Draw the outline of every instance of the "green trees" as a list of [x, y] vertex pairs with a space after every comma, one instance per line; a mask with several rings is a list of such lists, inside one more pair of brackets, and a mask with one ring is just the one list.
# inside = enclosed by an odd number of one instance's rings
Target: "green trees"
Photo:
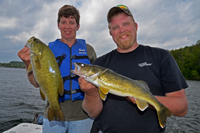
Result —
[[200, 40], [198, 40], [196, 44], [188, 47], [187, 45], [186, 47], [174, 50], [171, 50], [170, 53], [172, 54], [176, 61], [182, 73], [186, 79], [195, 80], [200, 80]]
[[[189, 80], [200, 80], [200, 40], [198, 40], [195, 45], [189, 46], [187, 46], [183, 48], [172, 50], [168, 51], [172, 54], [176, 61], [184, 77]], [[12, 61], [9, 63], [0, 63], [0, 67], [10, 67], [21, 68], [25, 68], [25, 64], [23, 62], [19, 61]]]
[[25, 68], [25, 64], [23, 62], [19, 61], [12, 61], [9, 63], [0, 63], [0, 67], [5, 67], [18, 68]]

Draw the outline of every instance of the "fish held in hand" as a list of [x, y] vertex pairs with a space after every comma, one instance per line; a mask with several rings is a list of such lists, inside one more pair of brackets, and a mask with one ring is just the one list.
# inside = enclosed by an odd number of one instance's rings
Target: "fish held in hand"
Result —
[[157, 111], [158, 119], [159, 123], [162, 128], [164, 128], [166, 123], [167, 117], [169, 117], [172, 115], [171, 111], [157, 100], [150, 91], [146, 82], [138, 80], [134, 80], [124, 76], [112, 71], [112, 70], [108, 69], [95, 65], [91, 65], [80, 63], [74, 63], [75, 67], [75, 69], [70, 71], [73, 73], [79, 76], [84, 78], [86, 81], [90, 82], [99, 88], [99, 92], [100, 96], [103, 100], [105, 100], [108, 93], [124, 97], [134, 97], [135, 100], [138, 108], [142, 111], [144, 111], [148, 106], [148, 104], [152, 105], [156, 110]]
[[59, 94], [62, 96], [64, 92], [63, 81], [60, 72], [60, 70], [55, 57], [51, 49], [38, 39], [34, 37], [32, 37], [27, 41], [26, 46], [29, 47], [30, 53], [30, 64], [28, 70], [27, 69], [28, 72], [33, 71], [33, 74], [37, 83], [38, 83], [40, 91], [40, 94], [43, 100], [48, 99], [49, 104], [48, 117], [49, 121], [55, 120], [64, 121], [64, 116], [59, 104]]

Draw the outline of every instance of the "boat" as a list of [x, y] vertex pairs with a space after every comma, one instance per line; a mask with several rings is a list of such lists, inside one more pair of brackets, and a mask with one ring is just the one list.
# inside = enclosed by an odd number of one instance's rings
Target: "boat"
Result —
[[21, 123], [16, 126], [8, 130], [3, 132], [4, 133], [42, 133], [42, 125], [30, 123]]

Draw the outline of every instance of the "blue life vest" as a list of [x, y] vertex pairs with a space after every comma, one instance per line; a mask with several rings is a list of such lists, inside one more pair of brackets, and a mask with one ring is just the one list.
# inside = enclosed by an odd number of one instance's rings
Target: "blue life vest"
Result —
[[79, 39], [76, 40], [75, 44], [73, 44], [71, 48], [66, 44], [57, 39], [56, 41], [52, 42], [49, 43], [49, 48], [51, 49], [55, 56], [57, 60], [58, 64], [60, 68], [61, 75], [63, 79], [64, 87], [64, 96], [60, 96], [59, 98], [59, 102], [62, 102], [66, 100], [72, 99], [72, 101], [77, 100], [83, 100], [84, 98], [84, 94], [81, 90], [78, 81], [78, 76], [75, 75], [70, 73], [71, 70], [74, 70], [75, 66], [71, 63], [77, 62], [89, 64], [91, 64], [89, 59], [88, 59], [86, 43], [85, 40]]

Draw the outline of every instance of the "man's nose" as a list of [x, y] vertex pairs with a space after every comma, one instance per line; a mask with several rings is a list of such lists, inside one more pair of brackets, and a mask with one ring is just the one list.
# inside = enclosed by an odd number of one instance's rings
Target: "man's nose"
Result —
[[70, 24], [67, 23], [65, 26], [65, 28], [70, 28], [71, 27]]
[[122, 26], [120, 26], [119, 30], [120, 28], [120, 32], [124, 32], [124, 27]]

